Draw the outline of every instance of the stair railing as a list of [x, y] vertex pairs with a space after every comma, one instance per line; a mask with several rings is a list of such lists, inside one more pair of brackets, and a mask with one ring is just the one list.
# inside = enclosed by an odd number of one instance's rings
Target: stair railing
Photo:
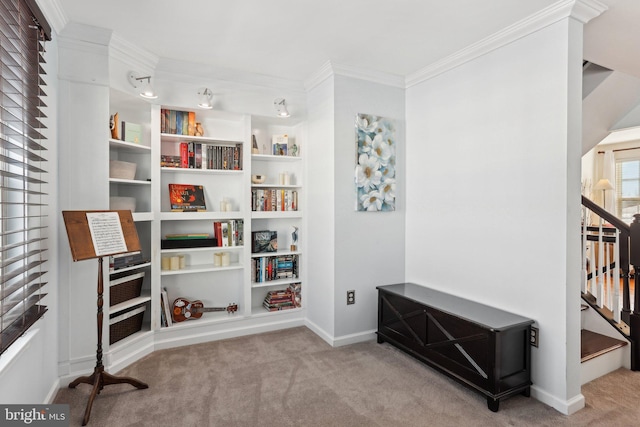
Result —
[[[597, 307], [597, 311], [611, 322], [614, 326], [631, 341], [631, 369], [635, 371], [640, 370], [640, 286], [640, 214], [634, 215], [634, 222], [630, 225], [606, 211], [589, 199], [582, 196], [583, 211], [582, 215], [582, 293], [586, 300]], [[629, 282], [632, 265], [634, 272], [634, 302], [632, 311]], [[622, 278], [622, 291], [619, 287]], [[622, 298], [622, 307], [619, 306]]]

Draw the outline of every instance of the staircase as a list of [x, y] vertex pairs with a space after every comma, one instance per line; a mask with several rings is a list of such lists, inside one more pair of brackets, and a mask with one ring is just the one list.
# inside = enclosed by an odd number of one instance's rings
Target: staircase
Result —
[[630, 226], [604, 210], [583, 195], [582, 258], [582, 290], [581, 373], [581, 380], [583, 384], [621, 367], [636, 371], [640, 369], [640, 289], [634, 286], [633, 302], [631, 298], [630, 276], [631, 266], [634, 266], [635, 283], [640, 283], [640, 215], [636, 215], [634, 222]]

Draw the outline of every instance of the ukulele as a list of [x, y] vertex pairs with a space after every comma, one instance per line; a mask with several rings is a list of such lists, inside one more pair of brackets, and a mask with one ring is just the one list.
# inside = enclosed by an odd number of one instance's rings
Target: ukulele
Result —
[[202, 316], [204, 312], [208, 312], [227, 311], [228, 313], [232, 313], [236, 312], [238, 308], [237, 304], [230, 304], [226, 307], [215, 307], [205, 308], [201, 300], [190, 301], [184, 298], [177, 298], [173, 304], [172, 318], [174, 322], [180, 322], [192, 319], [198, 319]]

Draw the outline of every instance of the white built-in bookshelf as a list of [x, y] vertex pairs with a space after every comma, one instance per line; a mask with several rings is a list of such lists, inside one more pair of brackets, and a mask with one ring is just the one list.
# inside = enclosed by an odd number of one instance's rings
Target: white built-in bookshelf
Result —
[[[288, 125], [286, 120], [178, 106], [154, 105], [111, 90], [110, 113], [118, 112], [119, 119], [142, 125], [142, 141], [137, 144], [109, 138], [110, 159], [137, 163], [135, 179], [109, 178], [110, 197], [134, 197], [136, 206], [133, 215], [143, 250], [144, 263], [118, 270], [118, 276], [145, 272], [141, 295], [112, 307], [105, 307], [105, 316], [122, 318], [124, 314], [144, 306], [144, 324], [141, 330], [111, 345], [109, 351], [118, 351], [120, 358], [135, 357], [138, 343], [153, 340], [155, 348], [170, 347], [244, 334], [248, 331], [277, 329], [303, 324], [304, 314], [305, 265], [304, 176], [304, 124]], [[192, 142], [205, 147], [228, 147], [239, 150], [241, 169], [185, 168], [161, 165], [162, 156], [179, 156], [182, 142]], [[227, 247], [214, 246], [175, 248], [163, 243], [167, 235], [206, 234], [215, 237], [214, 223], [242, 225], [243, 242], [234, 241]], [[230, 313], [226, 311], [206, 312], [199, 319], [168, 323], [161, 302], [164, 289], [169, 309], [176, 298], [202, 302], [206, 308], [237, 305], [237, 311]], [[206, 211], [182, 212], [172, 209], [169, 197], [169, 183], [203, 186]], [[163, 109], [194, 112], [204, 131], [204, 136], [175, 135], [161, 128]], [[297, 287], [302, 304], [290, 309], [270, 311], [262, 305], [268, 293]], [[280, 269], [283, 276], [291, 276], [287, 262], [295, 260], [295, 277], [283, 277], [260, 281], [256, 279], [254, 265], [261, 259], [281, 259]], [[289, 209], [262, 210], [253, 206], [253, 191], [277, 193], [286, 198]], [[278, 252], [252, 253], [252, 231], [277, 231]], [[271, 136], [284, 134], [301, 150], [297, 156], [271, 154]], [[264, 184], [252, 184], [252, 174], [267, 175]], [[260, 153], [252, 153], [252, 135], [256, 136]], [[294, 226], [299, 237], [296, 248], [291, 248]], [[179, 257], [181, 264], [176, 270], [170, 261]], [[290, 199], [295, 193], [296, 203], [292, 208]], [[287, 182], [281, 181], [284, 173], [288, 175]], [[117, 277], [110, 272], [107, 278]]]

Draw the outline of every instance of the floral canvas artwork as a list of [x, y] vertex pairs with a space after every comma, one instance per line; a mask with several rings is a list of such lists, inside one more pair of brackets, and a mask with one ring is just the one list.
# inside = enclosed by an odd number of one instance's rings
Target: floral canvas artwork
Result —
[[368, 114], [357, 114], [356, 119], [356, 143], [357, 147], [355, 177], [357, 200], [356, 211], [395, 211], [396, 177], [396, 152], [395, 129], [393, 121], [385, 118]]

